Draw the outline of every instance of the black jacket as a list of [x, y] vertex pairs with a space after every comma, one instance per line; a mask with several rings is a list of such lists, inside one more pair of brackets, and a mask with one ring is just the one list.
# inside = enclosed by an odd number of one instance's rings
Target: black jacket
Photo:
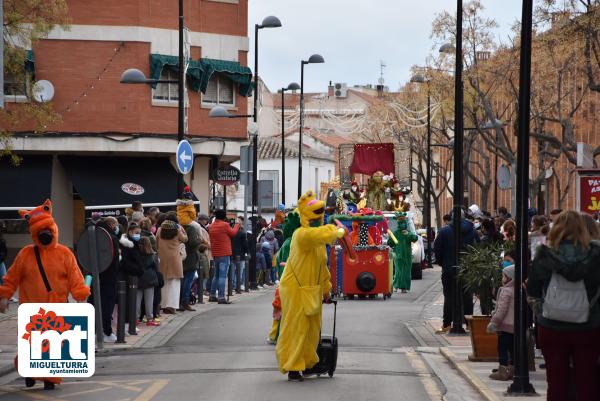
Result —
[[0, 263], [6, 262], [5, 261], [7, 256], [7, 252], [6, 241], [3, 239], [5, 238], [0, 238]]
[[[551, 279], [553, 272], [557, 272], [570, 281], [577, 281], [584, 280], [589, 301], [595, 296], [600, 287], [600, 270], [599, 266], [600, 256], [600, 242], [592, 241], [588, 250], [581, 249], [569, 242], [562, 242], [557, 251], [542, 244], [537, 250], [529, 275], [527, 285], [528, 296], [535, 298], [543, 298]], [[589, 321], [583, 324], [578, 324], [555, 321], [543, 318], [540, 310], [537, 317], [540, 325], [558, 330], [581, 330], [600, 327], [600, 302], [596, 301], [595, 305], [591, 305]]]
[[159, 285], [158, 273], [159, 269], [158, 262], [158, 258], [156, 254], [150, 255], [142, 255], [144, 272], [138, 279], [138, 289], [144, 289], [158, 287]]
[[138, 244], [137, 243], [131, 248], [124, 247], [122, 251], [122, 257], [120, 267], [122, 271], [128, 275], [133, 276], [139, 277], [143, 274], [144, 270], [144, 259]]
[[245, 229], [241, 225], [236, 235], [236, 236], [231, 239], [232, 251], [232, 257], [239, 256], [241, 258], [245, 257], [248, 253], [248, 246], [247, 233]]
[[191, 224], [189, 225], [183, 226], [185, 231], [188, 238], [187, 242], [185, 243], [186, 251], [186, 258], [183, 262], [183, 268], [184, 274], [199, 269], [199, 249], [202, 243], [200, 235], [199, 227], [195, 227], [195, 226]]
[[[436, 260], [442, 267], [443, 272], [454, 272], [454, 267], [453, 265], [455, 252], [454, 251], [454, 228], [452, 223], [439, 230], [434, 242], [434, 251]], [[474, 245], [480, 241], [473, 224], [469, 221], [463, 219], [461, 222], [461, 250], [466, 250], [468, 245]]]

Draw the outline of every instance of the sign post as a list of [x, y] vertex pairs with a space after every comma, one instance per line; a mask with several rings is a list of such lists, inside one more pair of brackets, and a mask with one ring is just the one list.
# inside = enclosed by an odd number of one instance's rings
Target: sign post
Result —
[[183, 140], [178, 143], [176, 154], [176, 161], [179, 172], [184, 175], [189, 173], [193, 166], [194, 161], [193, 152], [192, 148], [190, 144], [187, 140]]

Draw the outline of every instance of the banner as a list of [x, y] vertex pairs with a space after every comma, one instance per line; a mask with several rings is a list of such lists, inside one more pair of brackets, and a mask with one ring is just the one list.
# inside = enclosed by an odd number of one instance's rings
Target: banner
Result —
[[354, 144], [354, 155], [352, 164], [350, 167], [351, 174], [359, 174], [372, 175], [379, 170], [385, 174], [395, 173], [394, 158], [394, 145], [391, 143], [378, 143], [374, 144]]
[[580, 211], [593, 215], [595, 213], [600, 211], [600, 173], [595, 175], [581, 176], [579, 178], [579, 186], [580, 190], [579, 205]]

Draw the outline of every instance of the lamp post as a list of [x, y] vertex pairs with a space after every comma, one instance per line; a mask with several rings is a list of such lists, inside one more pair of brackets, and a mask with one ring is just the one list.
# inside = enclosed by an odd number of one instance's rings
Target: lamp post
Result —
[[304, 65], [307, 64], [320, 63], [324, 63], [324, 59], [321, 55], [317, 54], [312, 54], [307, 61], [301, 60], [301, 64], [300, 103], [300, 116], [299, 135], [298, 170], [298, 200], [302, 194], [302, 160], [303, 136], [304, 114]]
[[[146, 84], [165, 83], [178, 85], [178, 125], [177, 138], [178, 142], [183, 141], [185, 134], [185, 69], [186, 61], [184, 57], [184, 27], [183, 0], [178, 0], [178, 35], [179, 39], [178, 48], [178, 80], [147, 79], [142, 71], [135, 69], [129, 69], [123, 72], [121, 76], [120, 82], [126, 84]], [[178, 172], [177, 179], [177, 195], [178, 199], [182, 195], [184, 187], [183, 173]]]
[[528, 261], [528, 226], [529, 152], [531, 72], [532, 12], [533, 6], [533, 0], [523, 0], [520, 55], [519, 105], [518, 122], [517, 186], [516, 190], [517, 206], [517, 228], [515, 269], [514, 326], [515, 333], [513, 354], [515, 370], [513, 380], [507, 391], [511, 396], [520, 394], [531, 395], [536, 393], [529, 380], [527, 343], [526, 339], [527, 321], [527, 314], [524, 291], [522, 287]]
[[432, 250], [431, 246], [432, 238], [431, 215], [431, 162], [432, 164], [431, 155], [431, 98], [430, 81], [420, 74], [417, 74], [411, 78], [411, 82], [419, 84], [427, 84], [427, 148], [426, 152], [427, 156], [425, 192], [425, 206], [426, 210], [425, 217], [425, 222], [427, 229], [427, 244], [426, 255], [428, 268], [432, 268]]
[[462, 80], [463, 64], [462, 39], [463, 4], [463, 0], [457, 0], [456, 27], [456, 43], [453, 50], [452, 44], [445, 44], [440, 48], [440, 52], [447, 53], [455, 50], [455, 116], [453, 182], [454, 195], [453, 218], [454, 240], [454, 258], [453, 263], [455, 274], [454, 299], [452, 315], [453, 319], [452, 324], [451, 333], [457, 335], [464, 335], [465, 331], [463, 327], [463, 314], [462, 295], [463, 291], [457, 275], [459, 264], [462, 245], [461, 220], [462, 214], [462, 207], [464, 199], [463, 164], [463, 141], [464, 137], [463, 126], [463, 84]]
[[284, 109], [285, 101], [285, 91], [292, 91], [300, 89], [300, 85], [295, 82], [291, 82], [287, 88], [281, 88], [281, 136], [282, 134], [281, 143], [281, 148], [282, 178], [282, 182], [281, 186], [282, 190], [282, 194], [281, 203], [286, 204], [285, 191], [285, 177], [286, 179], [285, 170], [285, 107]]

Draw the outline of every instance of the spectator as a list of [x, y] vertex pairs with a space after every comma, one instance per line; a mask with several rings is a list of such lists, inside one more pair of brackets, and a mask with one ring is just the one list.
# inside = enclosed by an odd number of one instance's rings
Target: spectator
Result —
[[264, 279], [266, 275], [267, 269], [267, 265], [264, 254], [261, 247], [257, 246], [256, 249], [256, 261], [257, 283], [257, 288], [264, 288]]
[[159, 286], [158, 268], [158, 259], [156, 254], [152, 247], [149, 237], [141, 237], [140, 242], [140, 248], [142, 256], [143, 268], [143, 273], [139, 278], [137, 287], [136, 310], [136, 317], [140, 317], [142, 299], [144, 300], [146, 324], [148, 326], [157, 326], [161, 324], [156, 321], [153, 314], [154, 306], [154, 288]]
[[270, 247], [270, 258], [265, 257], [267, 260], [268, 267], [267, 268], [268, 273], [270, 273], [270, 282], [274, 284], [277, 280], [277, 270], [272, 264], [273, 257], [275, 256], [280, 246], [278, 241], [275, 236], [275, 232], [271, 229], [268, 229], [264, 235], [263, 241], [268, 242]]
[[153, 234], [156, 234], [157, 226], [156, 226], [160, 212], [159, 208], [157, 207], [151, 207], [148, 211], [147, 216], [150, 220], [152, 224], [152, 230], [151, 230]]
[[264, 281], [263, 285], [272, 286], [275, 284], [274, 283], [271, 276], [272, 266], [273, 259], [272, 248], [270, 244], [267, 240], [264, 240], [261, 245], [261, 249], [264, 256], [266, 265], [263, 276]]
[[151, 244], [153, 251], [155, 252], [157, 251], [156, 238], [154, 234], [152, 232], [152, 228], [153, 226], [151, 220], [148, 218], [144, 218], [139, 221], [139, 223], [141, 230], [141, 236], [143, 237], [147, 237], [149, 240]]
[[596, 222], [592, 216], [586, 213], [582, 213], [582, 216], [585, 222], [586, 227], [590, 235], [591, 240], [600, 241], [600, 227], [598, 223]]
[[[137, 295], [137, 290], [132, 290], [133, 284], [137, 285], [137, 279], [143, 274], [144, 268], [144, 264], [140, 247], [141, 230], [138, 224], [134, 222], [131, 222], [128, 227], [126, 233], [122, 237], [120, 242], [123, 246], [120, 264], [121, 275], [125, 276], [128, 284], [128, 288], [127, 290], [133, 297], [134, 300]], [[131, 291], [135, 291], [135, 294], [131, 294]], [[137, 326], [135, 329], [138, 332]], [[132, 299], [128, 297], [127, 299]]]
[[[547, 399], [551, 401], [560, 401], [569, 399], [569, 377], [573, 377], [577, 400], [598, 401], [598, 384], [596, 376], [597, 362], [600, 355], [600, 306], [595, 298], [599, 295], [600, 279], [600, 270], [597, 265], [600, 258], [600, 245], [591, 239], [584, 220], [579, 213], [572, 211], [565, 211], [555, 218], [554, 224], [548, 235], [547, 245], [541, 245], [537, 250], [528, 279], [527, 288], [530, 303], [536, 315], [539, 329], [539, 342], [546, 362], [546, 376], [548, 384]], [[551, 310], [544, 308], [544, 299], [551, 282], [556, 282], [561, 277], [571, 282], [583, 281], [586, 296], [589, 302], [589, 316], [586, 323], [569, 322], [567, 317], [562, 317], [558, 320], [546, 317]], [[575, 372], [570, 374], [570, 365]]]
[[514, 221], [509, 219], [502, 224], [501, 228], [501, 232], [504, 237], [505, 241], [515, 241], [516, 239], [516, 225]]
[[138, 211], [134, 211], [131, 216], [131, 221], [139, 224], [140, 221], [145, 218], [143, 212]]
[[235, 224], [233, 228], [226, 222], [226, 214], [224, 210], [220, 209], [215, 211], [215, 220], [211, 225], [209, 231], [211, 246], [215, 267], [215, 273], [211, 285], [209, 302], [217, 302], [220, 304], [227, 304], [231, 303], [225, 297], [225, 288], [230, 261], [232, 253], [231, 244], [231, 238], [235, 237], [239, 229], [239, 224]]
[[449, 214], [445, 214], [442, 218], [444, 226], [449, 225], [452, 221], [452, 216]]
[[[445, 333], [449, 331], [452, 323], [452, 306], [456, 295], [455, 292], [456, 270], [454, 264], [455, 257], [454, 240], [454, 223], [451, 222], [440, 230], [434, 242], [434, 251], [436, 259], [442, 267], [442, 282], [444, 298], [443, 315], [443, 325], [436, 333]], [[464, 250], [469, 245], [475, 244], [478, 239], [473, 224], [465, 219], [463, 211], [461, 222], [461, 249]], [[473, 313], [473, 298], [470, 292], [464, 291], [463, 296], [464, 314], [467, 315]]]
[[533, 217], [531, 223], [531, 231], [529, 235], [530, 249], [532, 257], [534, 256], [538, 247], [546, 243], [546, 238], [548, 234], [549, 230], [547, 223], [546, 217], [538, 215]]
[[[164, 284], [161, 293], [163, 312], [169, 314], [175, 314], [180, 304], [181, 279], [183, 278], [183, 265], [182, 254], [180, 245], [187, 241], [187, 236], [183, 228], [177, 222], [172, 220], [173, 216], [167, 215], [157, 232], [157, 244], [160, 270], [164, 279]], [[173, 218], [177, 219], [176, 214]]]
[[498, 208], [497, 213], [498, 217], [500, 217], [505, 220], [512, 218], [511, 214], [508, 211], [506, 207], [501, 206], [501, 207]]
[[482, 244], [490, 245], [497, 244], [503, 244], [503, 237], [500, 233], [496, 228], [494, 221], [491, 219], [484, 219], [482, 223], [481, 232], [482, 230], [482, 235], [481, 240]]
[[506, 265], [502, 271], [502, 287], [498, 290], [496, 308], [487, 327], [487, 333], [497, 333], [497, 341], [499, 365], [497, 371], [493, 372], [489, 377], [494, 380], [506, 381], [512, 379], [513, 375], [513, 362], [514, 326], [514, 286], [513, 281], [515, 273], [515, 269], [514, 264], [509, 261], [505, 261]]
[[143, 205], [141, 201], [133, 201], [132, 203], [132, 207], [131, 207], [134, 212], [144, 212]]
[[558, 217], [562, 212], [562, 209], [558, 208], [557, 209], [553, 209], [550, 213], [550, 219], [551, 221], [549, 225], [550, 225], [550, 228], [552, 228]]
[[[200, 249], [201, 253], [200, 259], [201, 269], [200, 279], [203, 280], [202, 284], [202, 288], [207, 289], [210, 284], [208, 281], [210, 268], [210, 264], [213, 263], [211, 248], [210, 237], [208, 231], [208, 227], [209, 219], [208, 215], [204, 214], [199, 214], [198, 221], [201, 227], [200, 230], [200, 235], [202, 240], [202, 244]], [[198, 294], [198, 296], [203, 296], [203, 294]]]
[[[240, 216], [238, 220], [240, 227], [235, 237], [231, 238], [232, 248], [232, 254], [235, 261], [239, 256], [240, 282], [239, 288], [244, 290], [246, 288], [241, 284], [245, 282], [245, 259], [248, 252], [247, 232], [244, 228], [244, 218]], [[232, 279], [233, 286], [238, 294], [242, 292], [238, 288], [236, 268], [238, 268], [234, 263], [232, 273], [233, 281]]]
[[114, 343], [117, 339], [112, 329], [112, 318], [116, 301], [116, 290], [119, 268], [119, 233], [120, 227], [116, 218], [110, 216], [101, 219], [96, 226], [103, 228], [109, 233], [113, 246], [113, 253], [111, 263], [107, 269], [100, 273], [100, 291], [102, 318], [104, 337], [104, 342], [110, 343]]
[[182, 296], [180, 308], [181, 310], [190, 311], [195, 311], [195, 309], [190, 306], [190, 297], [194, 279], [199, 269], [200, 253], [200, 248], [202, 244], [202, 240], [200, 236], [200, 227], [197, 222], [193, 221], [194, 224], [188, 224], [183, 226], [188, 239], [185, 245], [186, 253], [187, 257], [183, 261], [183, 273], [184, 275], [182, 285]]

